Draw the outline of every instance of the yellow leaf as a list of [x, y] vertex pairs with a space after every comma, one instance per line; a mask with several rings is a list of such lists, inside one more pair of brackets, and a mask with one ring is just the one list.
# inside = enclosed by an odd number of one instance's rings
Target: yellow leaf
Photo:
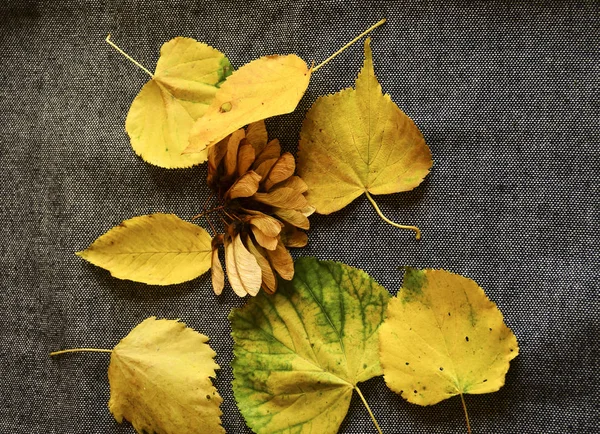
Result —
[[[228, 135], [248, 124], [278, 115], [293, 112], [309, 84], [311, 70], [299, 56], [291, 54], [286, 56], [276, 55], [259, 58], [241, 67], [227, 78], [216, 93], [213, 102], [204, 114], [192, 127], [189, 144], [185, 152], [192, 153], [204, 152], [207, 147], [215, 144]], [[261, 143], [252, 144], [259, 147]]]
[[119, 423], [125, 419], [131, 422], [137, 432], [160, 433], [202, 434], [207, 433], [226, 433], [221, 424], [220, 417], [222, 413], [219, 408], [222, 400], [211, 380], [219, 367], [213, 360], [216, 354], [207, 343], [207, 337], [187, 327], [181, 322], [150, 317], [133, 329], [112, 351], [108, 374], [111, 395], [108, 405], [110, 411]]
[[431, 405], [456, 395], [490, 393], [503, 387], [510, 360], [517, 356], [519, 350], [516, 338], [510, 329], [504, 324], [502, 315], [494, 303], [487, 298], [484, 292], [473, 280], [442, 270], [418, 270], [407, 267], [403, 286], [397, 296], [390, 301], [387, 312], [387, 318], [380, 329], [380, 355], [386, 383], [394, 391], [410, 402], [421, 405]]
[[224, 54], [209, 46], [190, 38], [176, 37], [162, 46], [155, 72], [151, 80], [145, 84], [133, 102], [126, 119], [126, 130], [129, 135], [134, 151], [148, 163], [166, 168], [185, 168], [204, 162], [207, 158], [206, 152], [190, 155], [182, 155], [183, 150], [188, 146], [189, 133], [195, 120], [204, 115], [214, 98], [219, 86], [230, 73], [232, 68]]
[[211, 237], [205, 230], [198, 226], [184, 221], [174, 215], [157, 213], [133, 218], [123, 222], [100, 237], [85, 250], [76, 254], [93, 264], [108, 270], [115, 277], [155, 285], [165, 285], [181, 283], [194, 279], [208, 270], [211, 265]]
[[318, 98], [307, 114], [301, 130], [298, 159], [298, 174], [305, 181], [309, 188], [307, 199], [320, 214], [328, 214], [339, 210], [364, 193], [385, 194], [411, 190], [420, 184], [429, 171], [432, 163], [430, 151], [414, 122], [395, 105], [388, 94], [384, 95], [374, 73], [369, 38], [365, 43], [365, 63], [356, 81], [356, 89], [345, 89], [338, 93]]

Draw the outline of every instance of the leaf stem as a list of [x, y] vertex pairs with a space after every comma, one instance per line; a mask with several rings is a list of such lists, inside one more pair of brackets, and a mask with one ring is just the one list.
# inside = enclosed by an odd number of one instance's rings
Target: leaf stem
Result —
[[370, 408], [366, 400], [358, 387], [359, 386], [354, 386], [354, 387], [366, 408], [377, 430], [379, 434], [383, 434], [381, 429]]
[[467, 430], [468, 434], [472, 434], [469, 418], [465, 401], [462, 393], [461, 392], [460, 396], [463, 408], [465, 415]]
[[329, 57], [324, 61], [312, 69], [312, 72], [315, 72], [330, 61], [349, 47], [356, 42], [361, 38], [376, 28], [380, 26], [386, 22], [386, 19], [384, 18], [369, 28], [349, 42]]
[[109, 33], [106, 39], [106, 42], [110, 45], [116, 50], [133, 63], [144, 71], [153, 78], [154, 76], [152, 72], [151, 72], [146, 68], [126, 53], [120, 48], [110, 40], [110, 35]]
[[72, 348], [74, 349], [69, 349], [52, 352], [51, 351], [50, 356], [55, 356], [68, 353], [83, 352], [87, 352], [108, 353], [112, 353], [112, 350], [107, 349], [87, 348]]
[[210, 226], [213, 233], [213, 236], [216, 236], [217, 234], [217, 232], [213, 224], [208, 215], [206, 215], [204, 216], [206, 220]]
[[197, 219], [208, 214], [219, 210], [223, 210], [225, 207], [225, 205], [223, 205], [205, 211], [199, 214], [198, 214], [191, 218], [192, 221]]
[[401, 225], [392, 221], [385, 217], [372, 197], [369, 192], [365, 190], [365, 194], [373, 206], [380, 217], [386, 222], [395, 227], [412, 230], [415, 232], [415, 236], [417, 240], [421, 240], [421, 233], [420, 229], [414, 226]]

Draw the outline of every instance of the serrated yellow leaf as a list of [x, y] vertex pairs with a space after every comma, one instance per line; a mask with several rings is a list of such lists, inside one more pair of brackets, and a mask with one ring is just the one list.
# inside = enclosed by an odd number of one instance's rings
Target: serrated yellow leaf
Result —
[[205, 230], [198, 226], [182, 220], [175, 215], [159, 213], [131, 218], [123, 222], [100, 237], [85, 250], [76, 254], [93, 264], [108, 270], [115, 277], [155, 285], [165, 285], [181, 283], [194, 279], [208, 270], [211, 265], [211, 237]]
[[[243, 66], [229, 76], [216, 93], [213, 102], [201, 118], [197, 120], [191, 131], [189, 145], [184, 152], [191, 153], [205, 152], [207, 147], [215, 144], [223, 138], [246, 125], [274, 116], [292, 112], [296, 107], [308, 86], [311, 74], [311, 70], [301, 58], [293, 54], [283, 56], [281, 55], [266, 56], [255, 60]], [[253, 146], [262, 146], [262, 142], [258, 141]], [[250, 137], [254, 139], [254, 131]]]
[[213, 360], [216, 354], [207, 343], [207, 337], [189, 328], [184, 324], [175, 320], [158, 319], [151, 317], [136, 326], [112, 351], [108, 374], [111, 395], [108, 405], [110, 411], [119, 423], [125, 419], [131, 422], [137, 432], [194, 434], [225, 433], [221, 425], [220, 417], [222, 413], [219, 407], [222, 400], [211, 380], [219, 367]]
[[421, 405], [431, 405], [456, 395], [491, 393], [503, 386], [510, 361], [517, 355], [519, 350], [516, 338], [512, 332], [504, 323], [502, 315], [494, 303], [488, 299], [483, 290], [472, 280], [444, 270], [418, 270], [407, 267], [403, 285], [397, 297], [392, 299], [388, 306], [387, 317], [380, 329], [380, 355], [386, 383], [394, 391], [410, 402]]
[[165, 168], [185, 168], [204, 162], [207, 158], [206, 152], [188, 155], [182, 155], [183, 150], [188, 146], [189, 133], [195, 121], [204, 115], [214, 98], [219, 86], [231, 72], [232, 68], [224, 54], [209, 46], [190, 38], [177, 37], [165, 43], [160, 50], [160, 55], [153, 78], [145, 84], [133, 102], [126, 119], [126, 130], [129, 135], [134, 151], [148, 163]]
[[369, 38], [365, 43], [365, 63], [356, 80], [356, 89], [345, 89], [337, 94], [319, 97], [307, 114], [301, 130], [298, 159], [298, 174], [309, 187], [307, 198], [320, 214], [329, 214], [342, 208], [364, 193], [385, 194], [411, 190], [419, 185], [428, 172], [432, 164], [430, 151], [414, 122], [397, 107], [388, 94], [384, 95], [374, 73]]

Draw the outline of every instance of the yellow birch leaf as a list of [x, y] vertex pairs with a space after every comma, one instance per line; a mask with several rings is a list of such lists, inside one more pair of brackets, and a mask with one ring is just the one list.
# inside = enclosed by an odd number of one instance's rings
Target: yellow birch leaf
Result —
[[165, 285], [181, 283], [194, 279], [208, 270], [211, 265], [211, 237], [205, 230], [198, 226], [180, 219], [175, 215], [158, 213], [133, 218], [125, 221], [110, 230], [95, 241], [85, 250], [77, 253], [77, 255], [90, 262], [111, 272], [114, 277], [155, 285]]
[[445, 270], [418, 270], [407, 267], [403, 285], [397, 296], [390, 301], [385, 322], [380, 329], [380, 355], [386, 383], [394, 391], [410, 402], [421, 405], [431, 405], [456, 395], [491, 393], [503, 387], [510, 360], [517, 356], [519, 349], [515, 335], [504, 323], [502, 314], [494, 303], [488, 299], [483, 290], [472, 280]]
[[341, 209], [364, 193], [372, 200], [370, 194], [386, 194], [411, 190], [420, 184], [432, 165], [431, 153], [421, 133], [412, 120], [400, 110], [387, 94], [383, 94], [374, 72], [369, 38], [365, 43], [365, 61], [356, 81], [356, 89], [349, 88], [332, 95], [319, 97], [308, 112], [301, 128], [298, 158], [298, 174], [309, 187], [307, 198], [320, 214], [329, 214]]
[[224, 54], [205, 44], [190, 38], [178, 37], [167, 42], [161, 47], [159, 60], [151, 80], [145, 84], [134, 100], [128, 113], [125, 126], [135, 152], [148, 163], [165, 168], [185, 168], [204, 162], [207, 158], [206, 152], [190, 155], [182, 155], [183, 150], [188, 146], [189, 133], [195, 121], [204, 115], [214, 98], [219, 86], [231, 72], [232, 68]]
[[[203, 116], [196, 121], [190, 133], [189, 146], [185, 149], [184, 153], [204, 153], [207, 147], [215, 144], [225, 137], [248, 124], [278, 115], [293, 112], [308, 86], [312, 70], [308, 68], [304, 60], [293, 54], [288, 55], [275, 55], [262, 57], [243, 66], [229, 76], [216, 93], [212, 103]], [[263, 143], [252, 144], [257, 147]]]
[[133, 329], [112, 351], [108, 374], [110, 390], [109, 410], [120, 424], [125, 419], [131, 422], [137, 432], [158, 433], [202, 434], [207, 433], [226, 433], [221, 424], [220, 417], [222, 413], [219, 407], [222, 400], [211, 380], [219, 367], [213, 360], [216, 354], [207, 343], [208, 337], [197, 332], [178, 321], [152, 317], [145, 320]]

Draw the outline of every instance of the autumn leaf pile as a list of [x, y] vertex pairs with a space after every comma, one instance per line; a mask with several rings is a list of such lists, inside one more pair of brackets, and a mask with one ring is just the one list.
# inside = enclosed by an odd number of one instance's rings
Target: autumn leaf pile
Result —
[[[193, 220], [204, 220], [212, 234], [200, 226], [164, 212], [129, 218], [100, 237], [77, 255], [121, 278], [153, 285], [170, 285], [192, 280], [211, 270], [213, 292], [220, 296], [227, 282], [239, 297], [252, 296], [243, 308], [233, 309], [229, 316], [233, 341], [233, 391], [239, 409], [249, 427], [256, 433], [336, 433], [346, 415], [354, 392], [363, 401], [378, 433], [383, 433], [358, 384], [382, 374], [388, 387], [413, 404], [431, 405], [454, 396], [461, 396], [468, 433], [472, 433], [464, 395], [494, 392], [503, 386], [510, 362], [518, 353], [518, 342], [496, 306], [473, 280], [442, 270], [405, 268], [404, 283], [395, 297], [363, 271], [338, 262], [304, 258], [294, 261], [288, 249], [308, 244], [309, 216], [314, 212], [325, 214], [336, 212], [364, 194], [382, 219], [394, 226], [420, 232], [416, 226], [400, 225], [383, 216], [372, 195], [409, 191], [419, 185], [432, 167], [431, 152], [415, 123], [384, 93], [375, 75], [369, 38], [365, 43], [365, 61], [354, 87], [317, 99], [307, 114], [300, 133], [298, 168], [293, 153], [283, 152], [277, 138], [269, 138], [263, 119], [295, 110], [313, 75], [324, 63], [310, 68], [296, 55], [262, 57], [234, 71], [223, 52], [189, 38], [177, 38], [164, 44], [154, 74], [133, 61], [152, 77], [132, 103], [125, 125], [134, 151], [149, 163], [171, 169], [187, 167], [207, 161], [208, 201]], [[216, 374], [215, 352], [207, 345], [208, 338], [180, 322], [150, 317], [137, 326], [113, 349], [80, 349], [57, 351], [53, 355], [79, 351], [111, 352], [108, 376], [111, 392], [109, 409], [117, 421], [129, 420], [137, 432], [184, 433], [222, 433], [220, 397], [211, 380]]]

